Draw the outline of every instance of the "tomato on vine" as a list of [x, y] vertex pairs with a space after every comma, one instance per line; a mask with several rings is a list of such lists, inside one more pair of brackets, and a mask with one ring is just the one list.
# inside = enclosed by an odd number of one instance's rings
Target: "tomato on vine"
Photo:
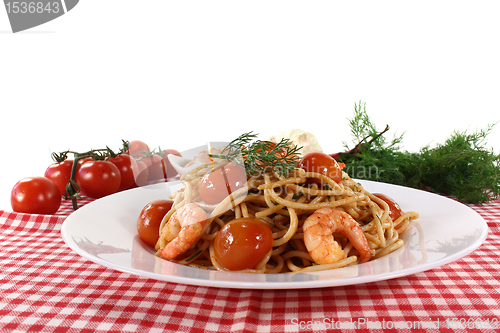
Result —
[[125, 149], [125, 153], [126, 153], [132, 156], [137, 159], [149, 155], [150, 151], [149, 147], [145, 142], [138, 140], [133, 140], [129, 142], [124, 141]]
[[35, 214], [55, 214], [59, 209], [61, 202], [61, 195], [60, 190], [54, 182], [46, 177], [27, 177], [16, 183], [11, 192], [11, 203], [12, 209], [16, 212]]
[[145, 162], [141, 160], [137, 160], [138, 169], [138, 173], [136, 176], [136, 185], [140, 187], [146, 185], [148, 181], [149, 175], [148, 167], [147, 166]]
[[157, 180], [165, 178], [164, 166], [162, 157], [156, 154], [152, 154], [152, 155], [145, 157], [144, 157], [140, 160], [142, 161], [146, 164], [148, 172], [148, 180], [151, 181]]
[[80, 191], [85, 195], [91, 198], [100, 198], [117, 192], [120, 186], [121, 178], [120, 172], [116, 165], [108, 161], [102, 160], [93, 160], [85, 162], [81, 165], [76, 174], [75, 179], [76, 183], [80, 186]]
[[73, 165], [73, 160], [65, 160], [63, 161], [54, 163], [50, 165], [46, 170], [44, 174], [45, 177], [53, 181], [59, 189], [61, 196], [64, 196], [65, 194], [66, 187], [69, 181], [71, 176], [71, 172]]
[[172, 165], [168, 158], [168, 155], [171, 154], [179, 157], [183, 157], [182, 156], [177, 150], [173, 149], [169, 149], [165, 150], [162, 150], [157, 154], [163, 157], [163, 163], [165, 178], [169, 179], [174, 177], [178, 175], [178, 173]]
[[120, 184], [118, 191], [130, 189], [138, 186], [136, 182], [136, 179], [139, 174], [139, 167], [136, 160], [131, 156], [127, 154], [120, 154], [118, 155], [109, 157], [108, 161], [114, 164], [119, 170], [121, 179]]

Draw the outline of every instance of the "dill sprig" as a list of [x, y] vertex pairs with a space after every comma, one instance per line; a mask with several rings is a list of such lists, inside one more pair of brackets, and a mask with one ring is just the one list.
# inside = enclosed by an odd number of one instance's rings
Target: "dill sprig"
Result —
[[[389, 149], [396, 150], [400, 147], [398, 145], [403, 141], [404, 132], [398, 136], [394, 135], [391, 141], [387, 143], [386, 139], [383, 135], [389, 130], [388, 124], [383, 131], [378, 131], [377, 128], [369, 116], [366, 110], [366, 103], [360, 102], [354, 105], [354, 113], [352, 119], [349, 119], [349, 124], [353, 138], [357, 143], [355, 147], [346, 153], [354, 154], [359, 153], [360, 150], [368, 146], [369, 149]], [[344, 147], [348, 148], [347, 142], [343, 142]]]
[[258, 175], [268, 172], [273, 171], [281, 176], [288, 177], [290, 172], [297, 167], [300, 158], [299, 151], [302, 147], [298, 147], [287, 138], [283, 138], [280, 142], [276, 143], [269, 141], [255, 140], [258, 135], [248, 132], [241, 135], [229, 143], [220, 154], [208, 154], [213, 158], [218, 158], [244, 165], [248, 176]]

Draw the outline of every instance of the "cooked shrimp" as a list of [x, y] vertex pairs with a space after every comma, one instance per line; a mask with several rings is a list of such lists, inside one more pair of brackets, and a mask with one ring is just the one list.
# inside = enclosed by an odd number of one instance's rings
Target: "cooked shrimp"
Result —
[[160, 256], [164, 259], [170, 260], [187, 251], [199, 238], [202, 234], [205, 225], [207, 221], [207, 213], [198, 204], [190, 203], [178, 209], [169, 219], [161, 231], [161, 236], [165, 238], [168, 242], [164, 248], [160, 250]]
[[371, 251], [366, 238], [357, 222], [347, 213], [339, 210], [328, 207], [324, 207], [317, 210], [305, 220], [303, 225], [304, 235], [304, 242], [309, 253], [316, 264], [331, 264], [347, 257], [339, 243], [334, 240], [333, 233], [338, 232], [346, 236], [360, 255], [362, 263], [368, 261], [371, 255]]

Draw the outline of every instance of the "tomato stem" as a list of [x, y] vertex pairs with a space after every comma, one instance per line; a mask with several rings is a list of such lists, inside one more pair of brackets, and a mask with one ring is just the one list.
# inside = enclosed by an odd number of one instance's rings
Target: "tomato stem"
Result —
[[116, 154], [108, 147], [105, 149], [99, 149], [91, 150], [87, 152], [81, 153], [71, 151], [67, 151], [59, 154], [53, 154], [53, 156], [58, 156], [63, 155], [67, 157], [67, 153], [72, 153], [74, 157], [73, 163], [71, 171], [70, 178], [66, 187], [65, 191], [64, 200], [72, 199], [72, 205], [74, 210], [78, 210], [78, 204], [77, 199], [81, 199], [80, 195], [79, 197], [80, 188], [75, 179], [78, 166], [78, 162], [83, 159], [90, 157], [94, 160], [104, 160], [112, 156], [116, 156]]
[[62, 153], [57, 153], [53, 152], [51, 155], [53, 160], [58, 163], [65, 161], [69, 152], [69, 149], [68, 151], [60, 152]]

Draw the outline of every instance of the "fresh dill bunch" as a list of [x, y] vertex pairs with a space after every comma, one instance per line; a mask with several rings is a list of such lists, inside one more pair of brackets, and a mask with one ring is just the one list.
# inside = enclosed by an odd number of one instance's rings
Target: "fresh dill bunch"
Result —
[[302, 147], [297, 146], [291, 142], [289, 138], [283, 138], [280, 142], [276, 143], [269, 141], [255, 140], [257, 135], [250, 132], [241, 135], [232, 141], [222, 150], [221, 154], [208, 154], [214, 158], [218, 158], [244, 165], [248, 176], [259, 175], [270, 171], [274, 171], [281, 176], [288, 177], [290, 172], [297, 167], [300, 158], [299, 151]]
[[390, 183], [398, 185], [406, 185], [406, 180], [405, 175], [400, 171], [399, 164], [400, 153], [389, 149], [371, 149], [364, 147], [355, 155], [341, 153], [339, 161], [343, 162], [346, 166], [344, 170], [353, 178], [369, 180]]
[[486, 138], [492, 130], [494, 125], [490, 125], [485, 129], [472, 134], [456, 131], [443, 143], [433, 148], [427, 146], [422, 148], [417, 152], [401, 151], [399, 145], [402, 141], [403, 135], [395, 136], [388, 144], [383, 135], [387, 129], [381, 132], [377, 131], [376, 127], [367, 114], [365, 104], [360, 103], [355, 106], [353, 118], [349, 122], [353, 138], [358, 141], [355, 147], [343, 153], [338, 154], [338, 159], [346, 165], [345, 171], [354, 178], [378, 181], [433, 191], [438, 193], [452, 196], [462, 202], [471, 203], [484, 203], [496, 198], [500, 197], [500, 155], [496, 155], [493, 150], [486, 148]]
[[407, 179], [407, 185], [418, 188], [427, 188], [439, 193], [447, 194], [453, 196], [462, 202], [471, 203], [482, 203], [487, 202], [500, 196], [500, 155], [495, 154], [493, 149], [486, 149], [486, 138], [492, 130], [494, 125], [488, 125], [487, 128], [471, 134], [464, 132], [456, 131], [446, 140], [444, 144], [440, 144], [433, 148], [427, 146], [421, 149], [418, 154], [402, 156], [401, 169]]

